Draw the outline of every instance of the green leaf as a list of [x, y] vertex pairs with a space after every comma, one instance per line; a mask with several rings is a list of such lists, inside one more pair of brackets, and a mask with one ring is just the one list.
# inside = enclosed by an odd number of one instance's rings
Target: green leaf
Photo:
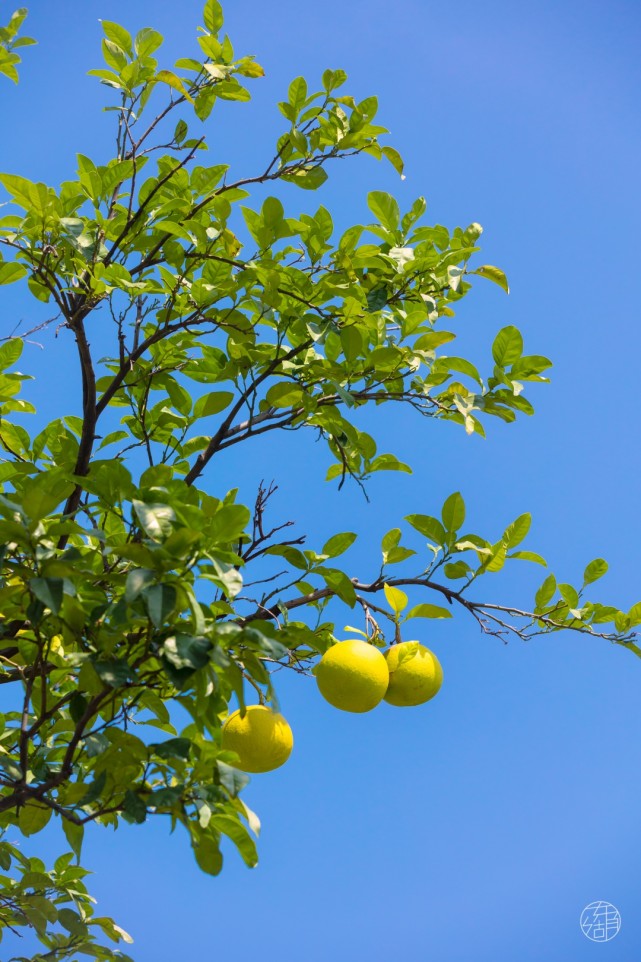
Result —
[[419, 514], [412, 514], [405, 517], [409, 524], [431, 541], [438, 545], [444, 545], [446, 541], [446, 533], [440, 521], [433, 517]]
[[405, 662], [415, 658], [419, 649], [419, 641], [408, 641], [403, 644], [399, 651], [398, 660], [395, 671]]
[[542, 609], [550, 602], [556, 591], [556, 580], [554, 575], [550, 574], [544, 581], [536, 593], [535, 598], [535, 604], [538, 609]]
[[27, 211], [31, 211], [38, 202], [39, 196], [37, 185], [27, 179], [17, 175], [3, 174], [0, 177], [0, 182], [11, 196], [13, 200], [13, 202]]
[[161, 649], [164, 659], [177, 669], [188, 669], [192, 671], [203, 667], [208, 663], [212, 644], [207, 638], [176, 634], [165, 639]]
[[250, 58], [245, 58], [237, 65], [237, 72], [242, 76], [250, 78], [260, 78], [265, 76], [265, 72], [263, 67], [252, 59]]
[[467, 578], [472, 572], [472, 570], [466, 562], [459, 560], [460, 561], [445, 564], [443, 570], [446, 576], [450, 579], [454, 580], [462, 578]]
[[376, 312], [382, 310], [387, 303], [389, 296], [389, 290], [387, 284], [384, 284], [374, 288], [367, 292], [367, 304], [369, 312]]
[[475, 366], [466, 359], [452, 356], [441, 356], [436, 360], [437, 369], [445, 369], [466, 375], [470, 377], [480, 385], [482, 384], [479, 372]]
[[390, 453], [384, 453], [374, 458], [369, 464], [368, 468], [371, 473], [384, 470], [399, 471], [410, 474], [412, 473], [411, 467], [405, 463], [400, 461], [396, 456]]
[[317, 573], [322, 576], [327, 586], [343, 601], [352, 608], [356, 603], [356, 595], [353, 583], [345, 573], [337, 569], [317, 568]]
[[175, 74], [171, 71], [167, 70], [161, 70], [156, 75], [155, 80], [168, 85], [183, 95], [192, 105], [194, 101], [189, 93], [187, 88], [182, 80]]
[[579, 597], [578, 593], [574, 587], [568, 584], [563, 583], [559, 583], [557, 587], [560, 594], [563, 599], [570, 608], [578, 608], [579, 604]]
[[547, 562], [542, 556], [534, 552], [525, 550], [511, 553], [507, 557], [510, 559], [515, 559], [528, 561], [539, 564], [544, 567], [547, 567]]
[[397, 202], [390, 194], [380, 191], [373, 191], [368, 194], [367, 200], [368, 206], [372, 212], [377, 218], [382, 225], [392, 232], [398, 229], [400, 221], [400, 210]]
[[404, 172], [404, 162], [399, 152], [394, 148], [390, 146], [383, 146], [382, 150], [382, 154], [389, 162], [401, 177], [404, 180], [403, 170]]
[[19, 61], [17, 54], [10, 54], [0, 48], [0, 74], [3, 74], [17, 84], [19, 80], [19, 75], [13, 64]]
[[216, 840], [209, 834], [202, 833], [198, 838], [192, 840], [192, 845], [197, 863], [201, 870], [209, 874], [214, 876], [219, 874], [222, 868], [223, 862], [223, 858]]
[[[123, 941], [130, 944], [133, 943], [133, 938], [123, 929], [118, 925], [114, 923], [112, 919], [104, 917], [96, 917], [94, 916], [91, 921], [92, 925], [98, 925], [111, 941], [118, 942]], [[129, 957], [119, 953], [117, 958], [122, 960], [122, 962], [134, 962]], [[107, 962], [108, 956], [105, 956], [105, 962]], [[86, 951], [85, 946], [82, 951]]]
[[143, 28], [137, 33], [134, 43], [136, 55], [140, 58], [145, 58], [150, 56], [163, 44], [163, 36], [156, 31], [150, 28]]
[[641, 624], [641, 601], [632, 606], [628, 613], [628, 616], [630, 620], [630, 625], [633, 627]]
[[147, 806], [139, 794], [131, 790], [127, 790], [125, 794], [123, 805], [123, 814], [132, 822], [136, 824], [141, 824], [145, 822], [147, 817]]
[[304, 396], [304, 392], [300, 385], [293, 382], [281, 382], [272, 386], [268, 391], [266, 396], [266, 400], [269, 405], [276, 408], [286, 408], [299, 406]]
[[513, 362], [509, 377], [516, 379], [526, 380], [530, 379], [535, 380], [541, 380], [541, 372], [551, 367], [552, 363], [550, 359], [546, 357], [537, 355], [524, 356]]
[[18, 825], [23, 835], [28, 836], [38, 833], [47, 825], [54, 811], [48, 806], [32, 802], [28, 802], [19, 809]]
[[586, 585], [594, 582], [604, 576], [608, 570], [608, 564], [604, 559], [598, 558], [590, 562], [585, 569], [583, 577], [583, 584]]
[[122, 51], [132, 57], [133, 53], [132, 39], [130, 34], [125, 28], [118, 24], [110, 21], [101, 20], [102, 25], [106, 38], [118, 46]]
[[70, 495], [74, 488], [74, 483], [63, 476], [61, 477], [57, 469], [53, 469], [25, 482], [23, 500], [23, 509], [31, 521], [38, 521], [46, 517]]
[[266, 226], [272, 229], [278, 228], [282, 223], [284, 219], [284, 209], [281, 201], [277, 197], [270, 196], [265, 199], [261, 209], [262, 220]]
[[332, 536], [324, 545], [321, 553], [330, 557], [336, 557], [342, 554], [353, 544], [357, 537], [356, 533], [348, 532], [343, 532]]
[[414, 345], [414, 350], [427, 351], [433, 351], [438, 347], [450, 342], [455, 339], [456, 335], [450, 332], [444, 331], [430, 331], [417, 338]]
[[513, 326], [506, 326], [498, 332], [492, 346], [492, 354], [496, 364], [502, 367], [509, 365], [516, 361], [521, 357], [523, 350], [523, 339], [519, 330]]
[[77, 912], [68, 908], [62, 908], [58, 910], [58, 920], [65, 929], [75, 936], [80, 937], [85, 937], [88, 933], [88, 929], [86, 924]]
[[18, 338], [11, 338], [0, 346], [0, 371], [3, 371], [13, 365], [20, 357], [22, 353], [24, 345], [23, 341]]
[[229, 80], [220, 82], [216, 85], [215, 90], [217, 96], [223, 99], [233, 101], [246, 102], [250, 100], [251, 96], [248, 90], [241, 85], [235, 80]]
[[298, 113], [303, 105], [307, 97], [307, 83], [304, 77], [299, 76], [290, 83], [288, 91], [288, 101], [293, 107], [295, 112]]
[[630, 627], [630, 619], [623, 611], [618, 611], [614, 618], [614, 622], [617, 632], [623, 633], [628, 631]]
[[4, 262], [0, 263], [0, 285], [3, 285], [15, 282], [25, 276], [28, 272], [27, 268], [22, 264], [12, 261], [10, 262]]
[[250, 867], [255, 867], [258, 862], [258, 857], [255, 843], [245, 826], [236, 818], [232, 816], [223, 814], [218, 815], [214, 814], [211, 819], [211, 823], [212, 827], [226, 835], [234, 842], [246, 865]]
[[62, 822], [62, 827], [67, 840], [78, 860], [80, 859], [82, 846], [84, 835], [84, 826], [71, 822], [63, 817]]
[[423, 618], [436, 619], [451, 618], [452, 614], [447, 608], [427, 603], [422, 603], [412, 608], [405, 617], [405, 621], [414, 618]]
[[220, 782], [232, 797], [236, 797], [241, 790], [249, 783], [250, 777], [246, 774], [228, 764], [216, 759], [216, 765]]
[[154, 743], [149, 745], [149, 749], [157, 756], [164, 759], [179, 758], [185, 760], [189, 759], [192, 743], [189, 738], [179, 737], [175, 737], [160, 743]]
[[531, 525], [531, 515], [528, 513], [524, 513], [517, 518], [513, 523], [508, 526], [503, 535], [503, 540], [507, 548], [512, 548], [522, 542], [528, 533]]
[[125, 585], [125, 600], [129, 603], [134, 602], [144, 589], [154, 582], [157, 576], [156, 572], [150, 569], [139, 568], [130, 570], [128, 573]]
[[136, 680], [136, 676], [130, 665], [124, 659], [115, 659], [111, 660], [93, 661], [93, 667], [103, 683], [113, 688], [121, 687]]
[[188, 127], [185, 121], [181, 119], [178, 121], [174, 130], [174, 134], [173, 139], [178, 144], [182, 144], [188, 132]]
[[32, 578], [29, 582], [29, 586], [32, 593], [45, 607], [50, 609], [55, 614], [59, 613], [63, 598], [64, 583], [62, 578], [39, 578]]
[[406, 594], [396, 587], [385, 584], [384, 587], [384, 592], [388, 603], [397, 616], [406, 608], [408, 602], [408, 598]]
[[234, 400], [234, 393], [226, 391], [218, 391], [208, 393], [202, 396], [195, 402], [194, 409], [194, 417], [199, 418], [208, 416], [219, 413], [227, 407]]
[[503, 542], [499, 542], [493, 546], [490, 555], [486, 557], [483, 563], [483, 569], [488, 572], [493, 573], [501, 570], [504, 566], [506, 558], [506, 547]]
[[210, 530], [212, 538], [217, 542], [229, 542], [237, 540], [241, 537], [250, 518], [250, 511], [245, 505], [228, 504], [219, 506], [212, 519]]
[[400, 528], [395, 528], [387, 532], [382, 538], [381, 547], [384, 554], [388, 552], [399, 544], [402, 532]]
[[169, 618], [169, 617], [176, 607], [177, 593], [173, 585], [165, 584], [158, 584], [144, 588], [142, 592], [149, 617], [156, 628], [161, 628]]
[[208, 31], [212, 34], [217, 35], [224, 22], [224, 16], [221, 4], [216, 0], [207, 0], [203, 12], [203, 21]]
[[489, 265], [484, 265], [469, 273], [476, 274], [487, 278], [502, 288], [505, 292], [509, 294], [509, 286], [506, 276], [503, 271], [496, 267]]
[[206, 120], [210, 115], [217, 98], [216, 95], [216, 86], [203, 89], [198, 94], [196, 98], [194, 107], [197, 117], [202, 121]]
[[307, 190], [316, 190], [328, 179], [328, 175], [322, 167], [318, 166], [304, 166], [285, 175], [282, 175], [280, 179], [288, 183], [292, 183], [301, 188]]
[[385, 564], [397, 564], [415, 555], [417, 551], [400, 546], [398, 547], [394, 547], [385, 552], [383, 560]]
[[323, 73], [322, 82], [324, 89], [329, 93], [346, 83], [347, 77], [346, 71], [340, 70], [327, 70]]
[[616, 641], [616, 644], [620, 645], [625, 648], [632, 651], [637, 657], [641, 658], [641, 648], [636, 645], [630, 641]]
[[443, 524], [448, 533], [453, 533], [459, 530], [465, 519], [465, 505], [464, 500], [459, 492], [455, 492], [446, 499], [441, 512]]
[[81, 691], [75, 691], [71, 696], [69, 703], [69, 712], [72, 719], [76, 724], [83, 717], [88, 706], [88, 699]]
[[132, 503], [133, 509], [143, 529], [152, 540], [159, 542], [172, 533], [173, 528], [171, 523], [175, 517], [175, 511], [168, 505], [156, 503], [148, 504], [133, 498]]

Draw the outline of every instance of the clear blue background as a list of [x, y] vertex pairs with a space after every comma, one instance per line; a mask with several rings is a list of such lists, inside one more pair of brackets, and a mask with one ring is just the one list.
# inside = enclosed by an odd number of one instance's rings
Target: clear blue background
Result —
[[[327, 65], [348, 70], [350, 93], [380, 96], [380, 115], [407, 161], [407, 180], [368, 159], [337, 165], [320, 197], [291, 189], [281, 194], [291, 215], [324, 202], [340, 227], [369, 218], [364, 197], [369, 189], [391, 190], [406, 208], [419, 193], [427, 196], [429, 221], [455, 226], [478, 220], [485, 228], [482, 259], [507, 270], [512, 295], [480, 281], [457, 315], [460, 351], [490, 371], [490, 340], [505, 323], [521, 327], [529, 352], [549, 354], [555, 361], [552, 386], [530, 391], [538, 413], [511, 426], [489, 423], [486, 441], [397, 410], [377, 415], [379, 446], [413, 463], [414, 475], [377, 475], [369, 485], [370, 505], [354, 487], [339, 492], [322, 480], [329, 459], [310, 433], [258, 440], [220, 461], [208, 482], [216, 494], [237, 483], [248, 500], [262, 476], [281, 483], [273, 520], [296, 519], [316, 548], [335, 530], [358, 530], [362, 536], [349, 555], [352, 570], [364, 579], [375, 575], [381, 535], [412, 510], [435, 514], [447, 494], [459, 488], [468, 502], [470, 528], [493, 538], [523, 510], [535, 515], [529, 546], [544, 553], [560, 580], [579, 581], [585, 562], [602, 555], [611, 561], [610, 575], [594, 589], [596, 599], [627, 607], [640, 599], [641, 524], [638, 511], [639, 433], [639, 115], [641, 15], [635, 2], [437, 3], [327, 0], [321, 4], [244, 2], [227, 4], [227, 26], [238, 53], [255, 53], [267, 72], [249, 105], [218, 105], [207, 124], [211, 163], [233, 161], [240, 176], [260, 170], [282, 125], [274, 105], [294, 76], [303, 72], [313, 84]], [[136, 962], [212, 957], [291, 962], [378, 962], [399, 958], [445, 962], [527, 962], [605, 959], [629, 962], [641, 951], [638, 709], [641, 666], [631, 653], [572, 633], [507, 645], [479, 633], [476, 623], [460, 614], [450, 623], [417, 622], [419, 637], [436, 650], [446, 672], [443, 690], [432, 703], [409, 712], [384, 706], [363, 717], [338, 713], [320, 699], [312, 680], [280, 675], [281, 705], [295, 732], [296, 748], [287, 768], [253, 780], [244, 797], [263, 819], [259, 868], [249, 871], [231, 850], [218, 880], [199, 874], [184, 835], [169, 836], [166, 824], [89, 833], [84, 854], [101, 908], [134, 934]], [[106, 94], [84, 71], [99, 64], [100, 16], [135, 29], [153, 25], [168, 37], [165, 66], [192, 52], [201, 4], [68, 0], [61, 4], [34, 3], [28, 26], [41, 45], [25, 52], [21, 85], [2, 87], [2, 169], [55, 183], [73, 175], [76, 150], [102, 160], [109, 156], [112, 117], [98, 112]], [[31, 396], [47, 417], [77, 409], [78, 376], [64, 332], [30, 347], [22, 366], [40, 374]], [[622, 930], [608, 946], [591, 944], [578, 929], [582, 907], [597, 898], [612, 901], [622, 913]], [[524, 567], [478, 586], [485, 599], [527, 604], [543, 574]], [[15, 290], [2, 289], [4, 327], [46, 316]]]

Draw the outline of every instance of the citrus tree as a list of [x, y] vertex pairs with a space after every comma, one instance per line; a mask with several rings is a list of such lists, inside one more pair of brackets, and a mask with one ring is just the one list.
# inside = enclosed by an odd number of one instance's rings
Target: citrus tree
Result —
[[[284, 667], [306, 675], [337, 643], [347, 608], [369, 656], [404, 639], [407, 620], [468, 617], [485, 633], [522, 639], [570, 628], [640, 653], [632, 629], [641, 622], [641, 603], [627, 612], [589, 600], [589, 586], [608, 570], [601, 558], [590, 562], [576, 588], [546, 573], [532, 603], [479, 602], [479, 584], [514, 560], [546, 566], [543, 557], [522, 547], [531, 519], [522, 514], [502, 532], [468, 532], [462, 494], [408, 516], [383, 538], [380, 557], [364, 572], [341, 560], [357, 533], [340, 531], [316, 547], [290, 532], [291, 521], [269, 517], [273, 485], [261, 485], [252, 505], [239, 504], [236, 490], [220, 491], [211, 467], [231, 448], [266, 433], [297, 430], [300, 449], [319, 437], [327, 445], [328, 482], [365, 484], [374, 471], [410, 471], [362, 427], [365, 408], [374, 432], [378, 407], [390, 403], [418, 419], [450, 422], [481, 436], [492, 417], [510, 422], [533, 411], [525, 389], [546, 381], [547, 357], [524, 352], [523, 335], [512, 325], [496, 333], [484, 372], [452, 351], [454, 309], [476, 281], [508, 286], [503, 272], [478, 260], [480, 225], [451, 229], [422, 223], [426, 203], [421, 197], [405, 212], [387, 192], [368, 193], [371, 223], [354, 225], [336, 237], [330, 211], [310, 200], [337, 160], [368, 154], [403, 172], [402, 160], [376, 121], [376, 97], [358, 102], [344, 91], [345, 72], [329, 69], [311, 90], [300, 76], [280, 104], [282, 134], [254, 170], [206, 163], [212, 111], [249, 100], [248, 83], [264, 75], [255, 58], [235, 54], [217, 0], [208, 0], [193, 51], [170, 66], [164, 63], [159, 33], [147, 27], [133, 38], [123, 26], [103, 20], [102, 66], [90, 72], [104, 87], [107, 121], [115, 127], [115, 156], [94, 159], [79, 152], [77, 170], [60, 186], [32, 182], [14, 171], [0, 175], [4, 207], [0, 221], [0, 285], [23, 284], [26, 296], [48, 307], [50, 320], [76, 357], [82, 388], [75, 411], [58, 410], [52, 394], [50, 422], [30, 433], [29, 376], [16, 370], [28, 330], [6, 328], [0, 347], [0, 679], [4, 710], [0, 723], [0, 937], [30, 926], [44, 947], [39, 959], [130, 958], [102, 941], [130, 939], [111, 919], [95, 916], [78, 861], [87, 824], [144, 823], [160, 814], [184, 830], [201, 870], [216, 875], [222, 867], [221, 836], [230, 837], [249, 866], [255, 865], [257, 819], [243, 801], [242, 755], [220, 733], [233, 705], [241, 721], [274, 702], [273, 670]], [[56, 819], [70, 847], [50, 869], [15, 843], [16, 834], [37, 835]], [[0, 71], [16, 81], [24, 14], [20, 9], [0, 32]], [[382, 698], [389, 674], [420, 654], [412, 645], [373, 668]], [[252, 203], [252, 191], [272, 184], [282, 194]], [[430, 662], [429, 697], [439, 688], [438, 669]], [[328, 660], [323, 683], [337, 704]], [[192, 720], [179, 731], [177, 707]], [[392, 704], [413, 704], [402, 690]], [[421, 599], [410, 608], [406, 588]]]

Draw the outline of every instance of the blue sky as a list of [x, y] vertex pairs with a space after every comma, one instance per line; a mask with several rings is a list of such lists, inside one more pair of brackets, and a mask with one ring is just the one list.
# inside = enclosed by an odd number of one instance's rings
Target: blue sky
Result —
[[[274, 511], [296, 520], [314, 547], [335, 531], [356, 530], [362, 534], [348, 557], [355, 573], [366, 576], [377, 570], [379, 538], [409, 512], [435, 513], [446, 496], [458, 488], [468, 503], [470, 528], [491, 537], [524, 510], [535, 517], [528, 546], [545, 554], [560, 580], [579, 580], [585, 564], [598, 555], [610, 561], [610, 572], [594, 592], [598, 599], [627, 607], [640, 599], [641, 523], [638, 510], [640, 317], [636, 250], [641, 219], [639, 111], [641, 15], [634, 2], [484, 3], [384, 2], [227, 3], [227, 27], [238, 53], [254, 53], [267, 70], [249, 105], [214, 111], [208, 125], [211, 163], [231, 160], [241, 173], [255, 171], [280, 130], [275, 103], [301, 72], [313, 82], [326, 66], [345, 68], [355, 95], [378, 94], [381, 118], [407, 161], [406, 181], [369, 159], [339, 166], [319, 197], [291, 189], [280, 193], [290, 215], [324, 202], [340, 227], [366, 219], [366, 191], [390, 190], [406, 208], [419, 193], [427, 197], [429, 223], [484, 225], [482, 260], [506, 269], [513, 293], [480, 282], [457, 313], [461, 351], [489, 371], [491, 339], [507, 323], [522, 329], [527, 350], [553, 358], [552, 385], [529, 392], [538, 413], [513, 425], [489, 424], [487, 441], [395, 411], [377, 418], [379, 446], [412, 463], [414, 475], [375, 475], [368, 505], [357, 489], [325, 485], [326, 453], [302, 433], [233, 449], [210, 483], [215, 494], [237, 485], [248, 500], [263, 476], [281, 484]], [[418, 622], [417, 636], [438, 653], [446, 679], [437, 699], [407, 712], [386, 705], [362, 717], [337, 712], [321, 699], [312, 680], [279, 676], [282, 708], [295, 732], [295, 750], [285, 769], [254, 778], [244, 797], [263, 819], [259, 868], [249, 871], [232, 851], [218, 880], [199, 874], [185, 836], [169, 836], [165, 824], [89, 833], [84, 854], [101, 908], [134, 934], [136, 962], [206, 957], [316, 962], [378, 962], [401, 957], [442, 962], [557, 962], [598, 958], [627, 962], [641, 949], [639, 886], [641, 766], [636, 732], [641, 666], [631, 653], [570, 633], [505, 646], [460, 615], [449, 624]], [[84, 73], [99, 64], [99, 17], [121, 22], [132, 30], [151, 25], [167, 36], [167, 63], [191, 52], [201, 4], [111, 0], [65, 0], [64, 4], [33, 4], [28, 28], [41, 45], [25, 52], [21, 85], [2, 87], [1, 169], [54, 183], [73, 175], [76, 150], [103, 161], [112, 141], [109, 115], [99, 113], [105, 92]], [[71, 358], [62, 335], [28, 351], [22, 364], [39, 374], [31, 397], [50, 417], [53, 404], [66, 414], [78, 403]], [[581, 909], [598, 898], [615, 903], [624, 921], [617, 939], [596, 948], [578, 929]], [[487, 599], [527, 604], [542, 575], [524, 568], [483, 585]], [[3, 323], [39, 316], [17, 290], [2, 288]]]

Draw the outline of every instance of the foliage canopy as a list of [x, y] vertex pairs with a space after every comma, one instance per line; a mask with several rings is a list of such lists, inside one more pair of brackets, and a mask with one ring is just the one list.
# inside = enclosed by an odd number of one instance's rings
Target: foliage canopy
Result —
[[[30, 925], [46, 949], [39, 958], [129, 958], [97, 940], [100, 932], [115, 942], [130, 939], [111, 919], [95, 917], [78, 864], [86, 824], [142, 823], [161, 814], [187, 831], [199, 868], [216, 875], [222, 867], [221, 836], [232, 839], [247, 865], [255, 866], [258, 820], [240, 797], [247, 780], [219, 740], [230, 702], [272, 702], [274, 666], [307, 673], [335, 638], [334, 601], [365, 614], [365, 637], [381, 648], [409, 618], [445, 619], [461, 608], [486, 632], [526, 637], [569, 628], [639, 651], [631, 629], [641, 622], [641, 603], [626, 612], [587, 599], [586, 590], [608, 570], [602, 558], [589, 563], [577, 588], [546, 575], [531, 606], [475, 602], [476, 584], [514, 559], [546, 566], [543, 557], [521, 547], [531, 524], [527, 513], [490, 538], [466, 530], [464, 499], [454, 492], [434, 515], [410, 514], [382, 539], [380, 567], [361, 577], [340, 560], [357, 535], [339, 531], [317, 552], [265, 517], [273, 487], [261, 487], [253, 507], [238, 503], [237, 491], [218, 491], [207, 472], [224, 450], [267, 432], [308, 428], [328, 445], [330, 481], [364, 484], [373, 472], [410, 470], [357, 424], [360, 409], [392, 403], [483, 436], [490, 417], [510, 422], [533, 410], [524, 388], [547, 381], [548, 358], [524, 352], [522, 333], [511, 325], [497, 332], [488, 374], [450, 351], [456, 335], [445, 327], [477, 277], [507, 288], [506, 276], [493, 265], [472, 266], [482, 228], [477, 224], [452, 230], [422, 223], [426, 201], [419, 197], [405, 213], [387, 192], [368, 194], [372, 223], [352, 226], [336, 238], [330, 211], [321, 205], [294, 217], [276, 195], [251, 205], [252, 189], [280, 182], [311, 192], [323, 185], [334, 161], [364, 153], [388, 162], [402, 175], [403, 162], [376, 121], [376, 97], [357, 102], [344, 92], [345, 72], [327, 69], [317, 90], [296, 77], [280, 104], [284, 131], [257, 172], [236, 174], [226, 163], [205, 163], [211, 110], [250, 99], [247, 83], [264, 75], [254, 57], [235, 55], [217, 0], [207, 0], [195, 54], [163, 67], [160, 34], [148, 27], [133, 37], [119, 24], [102, 21], [104, 66], [90, 72], [103, 84], [116, 135], [114, 157], [101, 163], [79, 153], [76, 176], [55, 188], [9, 172], [0, 176], [9, 207], [0, 220], [0, 285], [24, 283], [31, 297], [53, 308], [55, 323], [75, 342], [82, 383], [81, 414], [57, 414], [40, 432], [28, 433], [28, 376], [16, 370], [24, 344], [15, 330], [0, 345], [0, 562], [0, 677], [6, 709], [0, 720], [0, 935]], [[70, 846], [51, 871], [7, 839], [6, 831], [37, 834], [59, 818]], [[18, 49], [34, 41], [17, 36], [27, 11], [19, 10], [0, 32], [0, 72], [17, 82]], [[409, 609], [404, 587], [424, 590], [426, 600]], [[191, 723], [177, 731], [175, 705], [190, 715]], [[97, 360], [93, 340], [107, 352]]]

